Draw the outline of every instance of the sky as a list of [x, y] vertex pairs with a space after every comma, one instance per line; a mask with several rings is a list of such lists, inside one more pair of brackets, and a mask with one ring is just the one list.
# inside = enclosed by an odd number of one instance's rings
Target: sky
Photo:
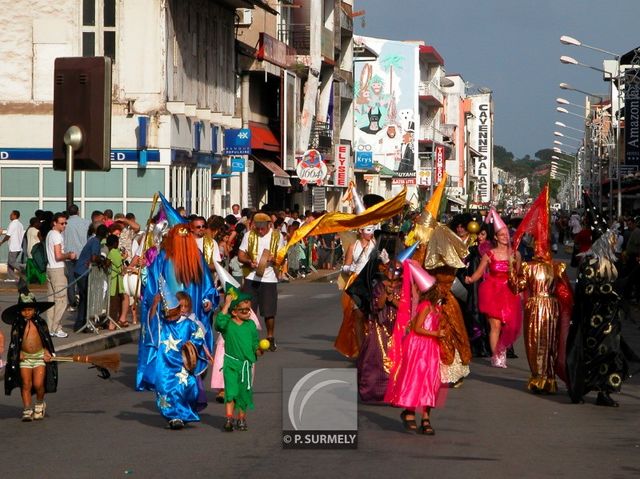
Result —
[[[602, 69], [602, 61], [613, 57], [582, 47], [562, 45], [559, 40], [562, 35], [569, 35], [588, 45], [616, 53], [625, 53], [640, 45], [640, 0], [441, 0], [437, 2], [426, 0], [355, 0], [354, 11], [365, 10], [365, 15], [354, 18], [354, 34], [396, 40], [422, 40], [435, 47], [444, 59], [446, 73], [460, 73], [465, 81], [477, 88], [490, 88], [494, 94], [495, 144], [503, 146], [517, 157], [532, 156], [540, 149], [553, 147], [554, 131], [558, 129], [554, 122], [559, 121], [576, 128], [582, 127], [580, 118], [556, 112], [556, 98], [560, 97], [576, 104], [584, 104], [585, 94], [559, 89], [559, 83], [565, 82], [580, 90], [596, 94], [606, 94], [609, 88], [600, 72], [579, 66], [561, 64], [560, 55], [570, 56], [583, 63]], [[565, 138], [563, 149], [573, 152], [575, 141]], [[568, 136], [581, 136], [578, 131], [562, 130]], [[569, 111], [580, 113], [579, 108], [568, 106]]]

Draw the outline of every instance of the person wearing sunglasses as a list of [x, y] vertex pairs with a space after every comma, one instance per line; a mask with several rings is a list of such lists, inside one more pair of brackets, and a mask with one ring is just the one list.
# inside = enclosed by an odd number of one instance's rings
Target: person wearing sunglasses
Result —
[[68, 217], [65, 213], [56, 213], [53, 217], [52, 224], [52, 228], [47, 235], [45, 240], [47, 259], [48, 263], [46, 271], [47, 277], [47, 288], [48, 298], [54, 300], [54, 306], [46, 312], [46, 320], [52, 337], [64, 338], [69, 335], [62, 330], [61, 324], [62, 318], [66, 310], [68, 304], [67, 293], [66, 289], [68, 284], [67, 278], [65, 274], [65, 261], [70, 260], [75, 260], [76, 256], [74, 252], [65, 252], [63, 233], [67, 225]]

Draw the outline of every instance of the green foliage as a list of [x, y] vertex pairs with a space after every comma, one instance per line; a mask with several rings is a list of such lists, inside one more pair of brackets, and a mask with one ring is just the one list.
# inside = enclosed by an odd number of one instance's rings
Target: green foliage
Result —
[[[528, 154], [521, 158], [516, 158], [514, 154], [503, 147], [499, 145], [494, 145], [494, 166], [502, 169], [514, 175], [519, 178], [528, 178], [530, 182], [531, 197], [536, 197], [542, 188], [549, 180], [548, 172], [550, 167], [551, 157], [554, 153], [552, 149], [543, 149], [536, 152], [533, 159]], [[550, 184], [550, 195], [555, 196], [557, 192], [560, 182], [556, 180], [552, 180]]]

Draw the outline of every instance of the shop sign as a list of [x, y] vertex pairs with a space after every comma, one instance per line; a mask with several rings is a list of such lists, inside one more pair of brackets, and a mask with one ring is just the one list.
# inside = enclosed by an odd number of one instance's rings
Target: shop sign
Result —
[[355, 158], [355, 168], [360, 169], [367, 170], [373, 168], [373, 153], [370, 151], [357, 151]]
[[321, 154], [316, 150], [311, 149], [306, 151], [303, 155], [296, 168], [296, 172], [301, 185], [314, 184], [318, 186], [322, 186], [327, 175], [328, 171], [327, 167], [322, 158]]
[[246, 155], [251, 154], [251, 133], [250, 129], [228, 129], [224, 131], [224, 155]]
[[350, 171], [350, 146], [341, 144], [336, 146], [337, 152], [335, 164], [334, 186], [343, 187], [347, 187], [349, 183]]
[[231, 173], [241, 173], [245, 171], [245, 161], [243, 158], [233, 157], [235, 158], [231, 158]]

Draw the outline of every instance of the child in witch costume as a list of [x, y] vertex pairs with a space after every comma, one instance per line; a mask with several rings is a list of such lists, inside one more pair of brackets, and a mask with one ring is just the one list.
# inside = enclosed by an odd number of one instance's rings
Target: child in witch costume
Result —
[[255, 324], [251, 319], [251, 295], [239, 292], [234, 288], [230, 288], [225, 298], [225, 302], [215, 321], [215, 329], [221, 333], [225, 342], [225, 353], [223, 367], [225, 390], [224, 394], [226, 411], [226, 421], [223, 429], [230, 433], [234, 428], [233, 416], [234, 408], [238, 408], [238, 416], [235, 428], [241, 431], [247, 431], [246, 414], [247, 409], [253, 409], [252, 378], [253, 365], [262, 352], [259, 348], [258, 332]]
[[207, 405], [200, 375], [204, 373], [211, 357], [210, 350], [206, 343], [205, 328], [192, 311], [191, 297], [183, 290], [172, 295], [161, 277], [160, 292], [162, 298], [157, 298], [151, 314], [162, 299], [164, 309], [160, 313], [159, 345], [155, 357], [155, 387], [157, 407], [168, 422], [169, 429], [182, 429], [186, 422], [193, 422], [201, 420], [198, 414]]
[[[22, 420], [26, 422], [43, 419], [45, 415], [45, 404], [44, 399], [45, 393], [52, 393], [56, 391], [58, 375], [56, 362], [50, 361], [54, 355], [53, 343], [45, 320], [39, 315], [53, 306], [54, 302], [38, 302], [32, 293], [24, 290], [19, 296], [18, 303], [4, 310], [2, 314], [2, 321], [12, 326], [5, 375], [5, 393], [9, 396], [14, 388], [20, 387], [23, 404]], [[36, 401], [34, 406], [31, 399], [35, 392]]]

